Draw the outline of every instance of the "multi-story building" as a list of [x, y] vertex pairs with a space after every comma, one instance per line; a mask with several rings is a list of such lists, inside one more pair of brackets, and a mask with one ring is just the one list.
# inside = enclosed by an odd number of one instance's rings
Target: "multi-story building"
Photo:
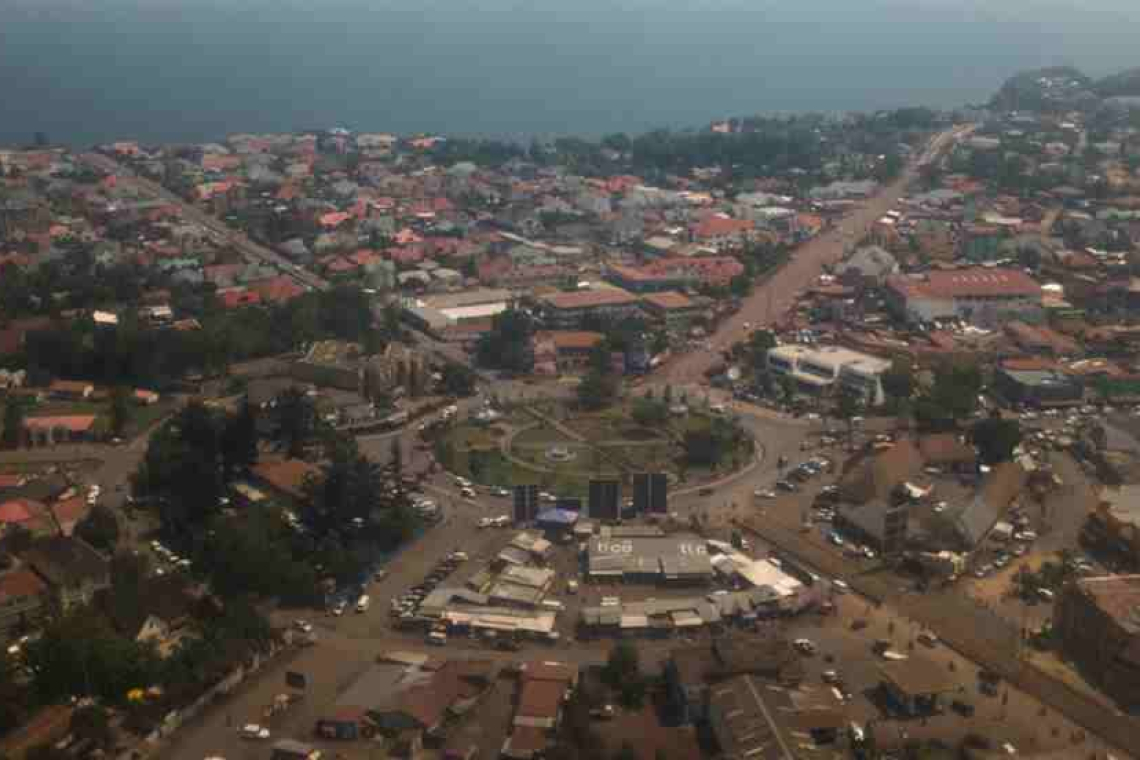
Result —
[[1118, 575], [1080, 579], [1066, 587], [1057, 601], [1053, 624], [1064, 653], [1079, 665], [1082, 671], [1123, 707], [1140, 706], [1140, 575]]
[[640, 311], [638, 298], [629, 292], [616, 288], [594, 290], [556, 293], [543, 296], [538, 300], [546, 323], [549, 327], [561, 329], [580, 327], [586, 318], [592, 316], [613, 319], [623, 319], [637, 315]]
[[705, 311], [702, 306], [683, 294], [671, 291], [645, 295], [642, 300], [643, 309], [649, 317], [671, 329], [685, 329], [700, 315]]
[[960, 318], [982, 326], [995, 326], [1011, 319], [1031, 319], [1042, 311], [1043, 292], [1040, 284], [1022, 270], [976, 267], [966, 269], [931, 271], [919, 276], [897, 275], [888, 278], [885, 292], [887, 304], [906, 319], [916, 322], [929, 322], [940, 319]]
[[876, 406], [886, 401], [880, 378], [891, 366], [891, 361], [836, 346], [814, 347], [799, 345], [786, 345], [770, 349], [767, 356], [767, 367], [773, 374], [790, 376], [795, 380], [800, 389], [817, 394], [827, 394], [840, 387], [853, 391], [863, 398], [868, 405]]

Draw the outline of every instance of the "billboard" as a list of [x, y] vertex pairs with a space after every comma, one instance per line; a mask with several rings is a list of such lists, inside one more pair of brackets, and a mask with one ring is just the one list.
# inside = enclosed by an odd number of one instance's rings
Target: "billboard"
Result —
[[663, 473], [638, 473], [633, 475], [633, 504], [634, 512], [638, 514], [666, 514], [668, 510], [667, 503], [667, 476]]
[[616, 480], [591, 480], [589, 484], [588, 513], [589, 517], [593, 519], [616, 521], [620, 516], [620, 482]]
[[515, 523], [525, 523], [532, 522], [537, 514], [539, 500], [538, 495], [539, 491], [538, 484], [514, 485], [513, 517]]

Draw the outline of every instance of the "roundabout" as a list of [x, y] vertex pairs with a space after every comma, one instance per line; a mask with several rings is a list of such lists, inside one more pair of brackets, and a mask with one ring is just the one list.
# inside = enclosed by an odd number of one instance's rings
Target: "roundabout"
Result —
[[664, 472], [674, 488], [686, 489], [721, 480], [753, 465], [760, 447], [737, 421], [706, 410], [685, 408], [680, 413], [664, 402], [638, 398], [626, 399], [598, 411], [584, 411], [567, 402], [546, 400], [538, 403], [515, 405], [491, 425], [472, 417], [457, 421], [437, 434], [432, 442], [438, 462], [445, 470], [483, 485], [507, 487], [520, 484], [535, 484], [557, 495], [585, 496], [591, 479], [627, 480], [639, 472]]

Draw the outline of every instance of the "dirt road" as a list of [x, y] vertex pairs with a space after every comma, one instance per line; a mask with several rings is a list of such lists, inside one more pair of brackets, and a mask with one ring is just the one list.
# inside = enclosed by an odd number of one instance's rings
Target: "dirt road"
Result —
[[664, 379], [675, 384], [702, 382], [705, 371], [717, 362], [722, 351], [745, 337], [749, 331], [745, 324], [753, 326], [770, 325], [780, 322], [794, 305], [797, 294], [814, 283], [826, 265], [836, 263], [842, 258], [846, 246], [855, 244], [869, 229], [873, 222], [892, 209], [916, 175], [919, 166], [930, 162], [973, 127], [959, 126], [941, 133], [933, 138], [919, 157], [896, 179], [833, 227], [795, 250], [790, 260], [769, 279], [756, 288], [737, 313], [724, 322], [711, 338], [709, 350], [684, 355], [666, 365], [663, 371]]

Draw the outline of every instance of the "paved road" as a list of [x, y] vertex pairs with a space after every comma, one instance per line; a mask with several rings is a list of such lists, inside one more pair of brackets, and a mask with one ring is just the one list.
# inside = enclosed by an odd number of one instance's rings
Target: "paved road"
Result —
[[917, 167], [931, 162], [963, 135], [971, 130], [973, 126], [961, 126], [936, 135], [914, 163], [907, 167], [901, 176], [842, 220], [837, 226], [795, 249], [790, 260], [765, 282], [757, 286], [738, 312], [723, 323], [711, 337], [709, 349], [683, 355], [663, 366], [662, 376], [674, 383], [695, 383], [703, 380], [703, 373], [718, 362], [722, 351], [746, 337], [749, 331], [744, 325], [761, 326], [773, 325], [782, 321], [794, 306], [797, 294], [815, 283], [824, 266], [838, 262], [844, 254], [846, 248], [861, 239], [873, 223], [893, 207], [916, 175]]
[[154, 196], [179, 207], [184, 218], [199, 224], [214, 233], [218, 241], [227, 243], [243, 255], [274, 266], [310, 289], [324, 290], [330, 287], [328, 281], [309, 271], [298, 267], [281, 255], [249, 239], [245, 234], [231, 228], [221, 220], [199, 209], [157, 183], [138, 175], [130, 168], [106, 156], [96, 153], [85, 153], [80, 157], [89, 164], [115, 175], [119, 180], [131, 183]]
[[930, 591], [922, 594], [912, 593], [895, 575], [870, 572], [852, 573], [854, 566], [824, 544], [818, 532], [804, 533], [780, 520], [750, 516], [740, 523], [779, 550], [813, 568], [825, 577], [842, 577], [860, 593], [884, 603], [884, 607], [895, 614], [920, 623], [973, 662], [1003, 675], [1008, 681], [1085, 729], [1124, 750], [1132, 748], [1140, 734], [1140, 721], [1107, 710], [1103, 705], [1017, 658], [1017, 632], [994, 613], [978, 606], [954, 588]]

